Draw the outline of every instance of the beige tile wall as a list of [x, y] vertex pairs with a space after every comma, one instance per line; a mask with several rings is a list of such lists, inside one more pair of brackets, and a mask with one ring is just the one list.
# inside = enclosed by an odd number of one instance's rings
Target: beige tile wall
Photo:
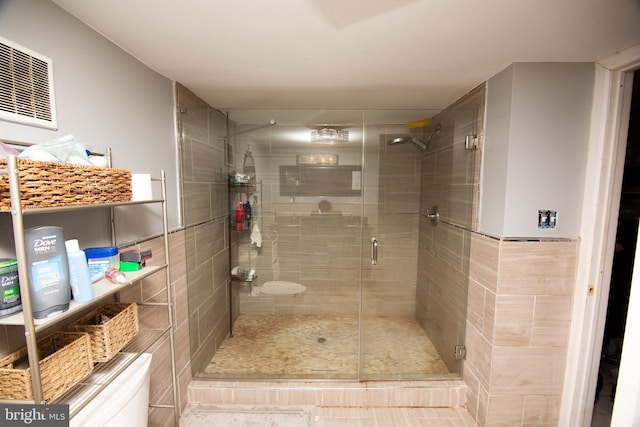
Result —
[[[259, 251], [253, 250], [253, 257], [255, 268], [259, 275], [256, 285], [260, 286], [270, 280], [280, 280], [303, 284], [306, 288], [305, 293], [288, 297], [265, 295], [250, 295], [244, 292], [240, 295], [239, 311], [244, 313], [315, 314], [357, 314], [359, 297], [360, 228], [354, 225], [360, 224], [360, 217], [336, 215], [309, 215], [314, 210], [318, 210], [316, 205], [296, 204], [295, 209], [299, 214], [295, 213], [290, 206], [274, 205], [274, 210], [288, 212], [281, 215], [264, 215], [261, 220], [263, 232], [263, 246]], [[246, 241], [241, 251], [249, 250]], [[334, 204], [335, 209], [340, 210], [340, 204]], [[242, 265], [249, 265], [252, 261], [247, 261]]]
[[[420, 181], [422, 152], [413, 144], [388, 145], [387, 141], [397, 136], [406, 135], [407, 126], [377, 126], [369, 125], [367, 129], [366, 152], [365, 165], [377, 164], [377, 184], [372, 186], [371, 191], [377, 191], [377, 198], [369, 197], [365, 194], [365, 209], [368, 227], [364, 232], [363, 261], [363, 289], [362, 300], [364, 320], [363, 331], [363, 340], [372, 342], [369, 333], [374, 334], [367, 326], [367, 316], [414, 317], [418, 258]], [[379, 243], [378, 252], [378, 260], [376, 266], [370, 263], [370, 237], [376, 237]]]
[[186, 290], [189, 332], [189, 344], [182, 348], [190, 348], [192, 369], [194, 373], [202, 371], [212, 357], [216, 349], [228, 334], [229, 328], [228, 289], [229, 269], [228, 234], [227, 167], [224, 141], [221, 137], [227, 134], [226, 116], [211, 108], [181, 85], [177, 85], [179, 112], [179, 148], [183, 206], [186, 280]]
[[[171, 292], [173, 298], [172, 309], [175, 355], [175, 364], [177, 379], [177, 395], [180, 409], [185, 408], [187, 401], [187, 387], [191, 377], [191, 372], [188, 348], [189, 332], [186, 287], [186, 263], [184, 231], [177, 231], [169, 235], [169, 268]], [[168, 336], [150, 348], [152, 356], [150, 391], [150, 403], [154, 405], [173, 405], [171, 355]], [[167, 271], [162, 270], [144, 279], [123, 291], [119, 297], [121, 301], [158, 302], [166, 302], [166, 293], [164, 289]], [[155, 329], [168, 325], [168, 318], [165, 308], [161, 306], [151, 307], [139, 306], [139, 321], [141, 330], [148, 329]], [[165, 257], [163, 239], [160, 237], [128, 247], [127, 249], [151, 249], [154, 257], [148, 261], [148, 265], [163, 265]], [[173, 425], [173, 410], [168, 408], [152, 408], [149, 414], [149, 426], [166, 427]]]
[[[431, 145], [422, 159], [420, 210], [420, 236], [418, 256], [418, 274], [416, 294], [416, 316], [451, 372], [461, 372], [463, 362], [454, 358], [454, 347], [465, 343], [465, 319], [467, 315], [467, 304], [469, 255], [471, 230], [475, 227], [475, 210], [478, 174], [480, 161], [478, 151], [465, 150], [465, 135], [482, 135], [482, 124], [481, 120], [484, 102], [484, 87], [479, 87], [432, 119], [428, 129], [429, 134], [439, 124], [442, 130], [433, 136]], [[440, 221], [435, 227], [426, 216], [427, 210], [435, 206], [439, 207]]]
[[469, 386], [469, 409], [480, 425], [492, 426], [501, 425], [557, 425], [566, 357], [578, 245], [576, 241], [505, 241], [473, 233], [471, 241], [469, 296], [467, 327], [467, 358], [463, 377]]
[[[420, 152], [412, 145], [387, 146], [387, 141], [396, 130], [406, 133], [406, 126], [372, 126], [367, 126], [366, 164], [376, 164], [375, 172], [370, 168], [366, 172], [369, 185], [365, 189], [365, 208], [363, 217], [360, 200], [353, 198], [329, 197], [333, 211], [339, 215], [313, 215], [318, 209], [318, 204], [307, 200], [291, 202], [286, 198], [279, 197], [279, 164], [295, 164], [295, 155], [311, 149], [302, 146], [288, 152], [261, 149], [260, 144], [253, 144], [252, 149], [257, 159], [258, 179], [262, 181], [259, 223], [263, 239], [262, 249], [254, 250], [245, 235], [238, 248], [233, 247], [234, 259], [240, 259], [240, 264], [254, 267], [258, 274], [257, 287], [271, 280], [283, 280], [304, 284], [306, 293], [290, 297], [260, 295], [254, 297], [243, 291], [239, 296], [238, 310], [243, 313], [348, 314], [358, 315], [360, 305], [360, 284], [362, 279], [364, 315], [413, 317], [414, 313], [418, 235], [418, 211], [420, 196]], [[380, 243], [377, 266], [370, 265], [370, 239], [375, 236]], [[362, 162], [353, 152], [353, 147], [340, 154], [341, 164]], [[375, 192], [375, 197], [368, 198], [367, 191]]]

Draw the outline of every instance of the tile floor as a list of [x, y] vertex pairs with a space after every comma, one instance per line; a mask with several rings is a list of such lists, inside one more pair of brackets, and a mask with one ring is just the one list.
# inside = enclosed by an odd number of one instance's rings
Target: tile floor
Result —
[[[240, 315], [234, 326], [234, 336], [225, 340], [203, 374], [203, 378], [272, 379], [353, 379], [358, 371], [358, 316], [264, 315]], [[361, 406], [333, 406], [323, 399], [310, 400], [300, 405], [234, 404], [246, 390], [241, 390], [224, 392], [214, 391], [216, 405], [210, 403], [212, 399], [196, 399], [188, 405], [181, 418], [181, 426], [190, 427], [220, 426], [329, 427], [425, 426], [430, 427], [477, 426], [464, 407], [418, 407], [425, 404], [406, 405], [373, 407]], [[420, 326], [412, 319], [373, 318], [366, 321], [362, 366], [364, 375], [369, 379], [384, 378], [388, 380], [424, 378], [436, 379], [459, 378], [449, 372]], [[282, 402], [287, 394], [295, 395], [294, 391], [267, 391], [261, 390], [265, 396], [275, 396], [273, 402]], [[389, 401], [392, 391], [371, 390], [371, 394], [383, 393], [384, 401]], [[424, 396], [439, 396], [437, 392], [424, 391]], [[228, 401], [224, 398], [229, 392], [234, 398]], [[349, 393], [337, 392], [344, 398]], [[397, 393], [407, 395], [406, 389]], [[324, 402], [317, 405], [307, 402]]]
[[[267, 379], [355, 379], [358, 371], [358, 317], [346, 315], [319, 316], [315, 315], [295, 315], [252, 314], [240, 316], [235, 323], [233, 337], [225, 339], [201, 377], [220, 378]], [[413, 319], [377, 317], [365, 320], [363, 347], [362, 369], [364, 379], [405, 379], [448, 378], [458, 375], [450, 373], [420, 326]]]

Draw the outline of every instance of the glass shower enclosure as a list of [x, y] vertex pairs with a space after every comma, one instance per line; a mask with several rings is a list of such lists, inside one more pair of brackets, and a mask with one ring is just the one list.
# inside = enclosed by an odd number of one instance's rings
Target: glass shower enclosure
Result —
[[[231, 183], [227, 196], [225, 240], [228, 248], [227, 308], [217, 303], [217, 310], [228, 310], [230, 335], [218, 334], [213, 357], [200, 366], [195, 376], [210, 378], [257, 379], [404, 380], [460, 377], [462, 358], [454, 350], [464, 344], [468, 257], [474, 186], [474, 151], [465, 149], [458, 136], [475, 131], [477, 112], [452, 113], [422, 110], [240, 110], [227, 112], [227, 133], [223, 136], [225, 165]], [[236, 212], [249, 204], [251, 219], [243, 218], [238, 228]], [[251, 273], [250, 279], [233, 276], [234, 272]]]

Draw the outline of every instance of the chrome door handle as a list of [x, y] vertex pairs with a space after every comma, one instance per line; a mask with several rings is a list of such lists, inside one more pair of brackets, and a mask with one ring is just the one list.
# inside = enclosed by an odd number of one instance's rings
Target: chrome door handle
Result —
[[377, 254], [378, 242], [376, 238], [372, 236], [371, 241], [371, 264], [376, 266], [377, 262]]

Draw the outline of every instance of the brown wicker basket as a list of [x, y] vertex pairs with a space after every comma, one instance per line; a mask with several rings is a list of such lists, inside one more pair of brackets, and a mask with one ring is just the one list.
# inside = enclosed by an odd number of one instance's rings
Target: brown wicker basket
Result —
[[[91, 346], [89, 337], [87, 333], [59, 332], [37, 341], [40, 359], [41, 380], [43, 391], [43, 399], [47, 402], [51, 402], [63, 394], [89, 374], [94, 368], [91, 352]], [[34, 400], [31, 379], [31, 367], [20, 368], [14, 364], [19, 365], [19, 360], [27, 357], [27, 349], [25, 347], [0, 360], [0, 398], [15, 400]]]
[[[137, 305], [134, 303], [111, 303], [102, 306], [97, 309], [90, 312], [69, 326], [68, 330], [78, 332], [85, 332], [89, 334], [91, 341], [92, 355], [94, 362], [105, 362], [111, 359], [128, 343], [136, 336], [139, 330], [138, 315]], [[106, 323], [100, 324], [102, 313], [110, 318]]]
[[[23, 209], [118, 202], [130, 201], [132, 196], [131, 183], [131, 172], [125, 169], [105, 168], [64, 163], [46, 162], [17, 159], [20, 179], [20, 197]], [[8, 175], [0, 175], [0, 211], [10, 210], [11, 205]], [[0, 168], [7, 168], [7, 163], [6, 159], [0, 158]]]

